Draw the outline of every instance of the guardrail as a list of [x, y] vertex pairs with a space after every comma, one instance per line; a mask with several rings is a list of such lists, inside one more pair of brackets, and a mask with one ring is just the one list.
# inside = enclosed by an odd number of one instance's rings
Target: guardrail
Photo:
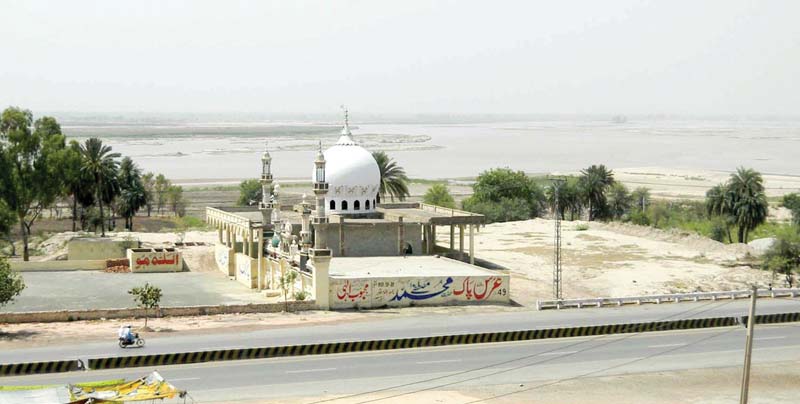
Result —
[[[739, 290], [735, 291], [715, 292], [698, 292], [678, 294], [668, 294], [637, 296], [613, 298], [597, 298], [550, 300], [537, 300], [537, 310], [592, 307], [617, 306], [621, 306], [627, 304], [644, 304], [648, 303], [657, 304], [668, 302], [694, 301], [707, 300], [736, 299], [750, 298], [751, 290]], [[800, 289], [796, 288], [786, 288], [782, 289], [766, 289], [758, 291], [758, 297], [795, 297], [800, 296]]]
[[[747, 324], [747, 317], [721, 317], [656, 321], [637, 323], [628, 323], [564, 327], [464, 334], [446, 335], [392, 339], [323, 343], [187, 352], [96, 358], [88, 359], [88, 368], [84, 368], [80, 360], [54, 362], [0, 365], [0, 376], [70, 371], [85, 369], [89, 370], [176, 365], [222, 361], [361, 352], [487, 343], [492, 343], [619, 334], [727, 327]], [[755, 316], [756, 324], [773, 324], [800, 321], [800, 312], [790, 312]]]

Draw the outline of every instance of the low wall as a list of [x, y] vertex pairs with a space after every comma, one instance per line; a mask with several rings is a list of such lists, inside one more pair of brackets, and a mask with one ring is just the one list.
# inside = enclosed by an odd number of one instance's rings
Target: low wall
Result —
[[128, 240], [115, 240], [104, 238], [86, 237], [84, 238], [76, 238], [69, 241], [67, 245], [68, 255], [68, 260], [95, 260], [121, 258], [125, 258], [127, 248], [138, 248], [140, 244], [139, 240], [134, 239]]
[[330, 277], [330, 305], [332, 309], [395, 307], [401, 307], [417, 305], [437, 305], [483, 303], [510, 303], [510, 276], [506, 274], [493, 274], [484, 276], [458, 276], [362, 278], [348, 277]]
[[127, 257], [130, 263], [131, 272], [137, 273], [138, 272], [146, 273], [159, 272], [179, 272], [183, 270], [183, 263], [181, 254], [173, 248], [155, 248], [151, 249], [145, 248], [127, 249]]
[[235, 264], [236, 270], [235, 277], [237, 281], [252, 289], [257, 288], [258, 282], [258, 260], [241, 253], [235, 253]]
[[[8, 313], [0, 312], [0, 323], [63, 322], [85, 320], [116, 319], [121, 318], [144, 317], [145, 313], [144, 309], [138, 308], [75, 310], [36, 312], [16, 312]], [[150, 311], [150, 317], [179, 316], [193, 316], [244, 313], [270, 313], [283, 311], [285, 307], [283, 302], [269, 303], [234, 305], [165, 307]], [[304, 311], [316, 309], [315, 303], [312, 299], [305, 301], [289, 301], [289, 311]]]
[[20, 272], [35, 272], [39, 271], [43, 272], [54, 271], [66, 271], [89, 270], [102, 270], [106, 269], [106, 260], [69, 260], [67, 261], [10, 261], [11, 269]]
[[235, 276], [235, 269], [232, 257], [233, 257], [233, 249], [228, 248], [225, 244], [215, 244], [215, 262], [217, 263], [218, 269], [224, 273], [228, 276]]

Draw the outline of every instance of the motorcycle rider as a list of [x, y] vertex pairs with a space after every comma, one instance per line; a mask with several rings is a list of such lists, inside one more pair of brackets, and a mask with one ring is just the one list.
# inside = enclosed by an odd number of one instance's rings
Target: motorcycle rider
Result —
[[129, 325], [124, 325], [126, 326], [121, 326], [119, 330], [118, 331], [118, 336], [119, 338], [124, 340], [125, 342], [129, 344], [133, 342], [133, 334], [131, 331], [131, 326]]

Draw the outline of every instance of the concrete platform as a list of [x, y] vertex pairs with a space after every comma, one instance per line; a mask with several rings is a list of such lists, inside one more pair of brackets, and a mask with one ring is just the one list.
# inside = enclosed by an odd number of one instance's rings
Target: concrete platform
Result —
[[405, 257], [395, 256], [387, 257], [335, 257], [331, 259], [329, 275], [333, 277], [358, 277], [363, 278], [408, 276], [413, 277], [438, 276], [489, 276], [498, 274], [498, 272], [489, 270], [448, 258], [432, 256], [409, 256]]

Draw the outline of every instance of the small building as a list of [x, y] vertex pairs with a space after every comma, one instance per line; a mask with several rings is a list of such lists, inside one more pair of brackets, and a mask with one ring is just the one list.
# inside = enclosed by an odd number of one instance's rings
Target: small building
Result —
[[[271, 168], [272, 158], [266, 148], [262, 155], [262, 200], [257, 207], [206, 208], [206, 222], [217, 227], [219, 239], [215, 251], [215, 260], [221, 270], [251, 288], [273, 290], [279, 289], [280, 280], [291, 270], [298, 275], [292, 290], [314, 298], [320, 308], [372, 307], [490, 301], [508, 303], [509, 275], [474, 266], [475, 229], [484, 223], [483, 215], [421, 203], [386, 203], [380, 200], [380, 170], [372, 154], [354, 140], [345, 114], [345, 124], [337, 144], [324, 151], [320, 147], [315, 159], [312, 177], [314, 192], [313, 205], [305, 195], [299, 203], [284, 205], [279, 185], [274, 183]], [[475, 299], [476, 294], [464, 290], [491, 286], [491, 299]], [[353, 284], [361, 287], [359, 299], [339, 299], [343, 286], [351, 296]], [[449, 245], [439, 246], [436, 242], [439, 228], [449, 232]], [[395, 291], [395, 300], [380, 298], [376, 294], [388, 295]], [[437, 291], [426, 290], [434, 284], [440, 285]], [[488, 292], [479, 292], [480, 297], [486, 297]], [[457, 285], [461, 293], [454, 293]]]

